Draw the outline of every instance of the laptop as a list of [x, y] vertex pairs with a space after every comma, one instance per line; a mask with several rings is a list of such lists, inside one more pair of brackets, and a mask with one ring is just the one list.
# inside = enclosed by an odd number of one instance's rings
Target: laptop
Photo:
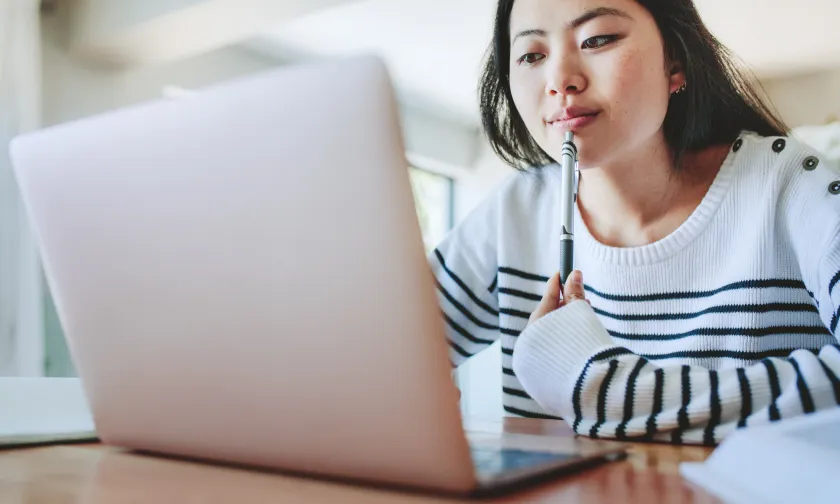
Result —
[[411, 190], [396, 101], [386, 68], [376, 57], [362, 56], [281, 68], [212, 86], [181, 99], [162, 99], [26, 134], [10, 145], [15, 172], [42, 255], [46, 275], [99, 436], [104, 443], [147, 452], [296, 473], [455, 494], [481, 493], [621, 455], [624, 446], [576, 441], [563, 450], [518, 449], [501, 439], [473, 443], [464, 429], [433, 281], [426, 258]]

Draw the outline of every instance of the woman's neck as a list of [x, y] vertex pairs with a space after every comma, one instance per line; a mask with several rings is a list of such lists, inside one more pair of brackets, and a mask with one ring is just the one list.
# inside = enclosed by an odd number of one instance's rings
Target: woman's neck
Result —
[[582, 170], [579, 185], [578, 208], [590, 234], [602, 244], [617, 247], [630, 247], [646, 245], [658, 241], [675, 231], [691, 214], [702, 200], [718, 172], [729, 150], [729, 145], [712, 147], [686, 155], [684, 169], [679, 172], [674, 170], [670, 153], [663, 139], [637, 150], [632, 156], [622, 156], [621, 161], [600, 167]]

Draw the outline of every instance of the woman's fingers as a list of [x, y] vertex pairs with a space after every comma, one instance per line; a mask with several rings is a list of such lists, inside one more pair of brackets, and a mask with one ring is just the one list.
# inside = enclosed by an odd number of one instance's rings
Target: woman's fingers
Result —
[[584, 288], [582, 274], [579, 270], [574, 270], [568, 277], [562, 293], [560, 287], [560, 273], [557, 273], [550, 278], [547, 284], [545, 292], [539, 304], [529, 318], [528, 325], [559, 308], [575, 301], [586, 301]]
[[539, 304], [530, 317], [529, 322], [530, 323], [553, 311], [559, 307], [560, 303], [560, 274], [556, 273], [548, 281], [545, 292]]
[[575, 269], [568, 277], [563, 291], [564, 305], [576, 301], [585, 300], [585, 293], [582, 275], [581, 271]]

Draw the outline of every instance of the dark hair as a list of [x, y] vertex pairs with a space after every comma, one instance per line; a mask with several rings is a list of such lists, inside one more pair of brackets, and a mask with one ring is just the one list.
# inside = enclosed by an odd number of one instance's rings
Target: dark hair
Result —
[[[680, 168], [686, 153], [716, 144], [732, 143], [743, 129], [765, 136], [785, 136], [790, 130], [768, 105], [764, 103], [749, 79], [739, 70], [730, 52], [711, 34], [702, 21], [692, 0], [637, 0], [653, 17], [663, 38], [666, 62], [680, 62], [686, 75], [687, 89], [671, 97], [663, 125], [664, 137], [672, 152], [675, 167]], [[498, 0], [493, 40], [488, 52], [479, 84], [480, 111], [485, 132], [494, 151], [507, 163], [517, 169], [542, 166], [554, 162], [530, 135], [512, 100], [509, 79], [510, 37], [509, 23], [514, 0]]]

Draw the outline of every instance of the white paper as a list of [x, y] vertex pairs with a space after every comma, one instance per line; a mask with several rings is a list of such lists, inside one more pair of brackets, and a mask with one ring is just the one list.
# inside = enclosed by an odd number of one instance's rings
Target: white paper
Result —
[[836, 477], [840, 461], [840, 408], [814, 414], [804, 415], [768, 425], [736, 431], [724, 440], [704, 463], [682, 463], [680, 473], [688, 480], [731, 504], [777, 504], [806, 502], [810, 504], [835, 504], [840, 501], [840, 493], [836, 486]]
[[4, 446], [61, 441], [96, 439], [94, 424], [79, 378], [25, 378], [3, 377], [0, 381], [0, 446]]

